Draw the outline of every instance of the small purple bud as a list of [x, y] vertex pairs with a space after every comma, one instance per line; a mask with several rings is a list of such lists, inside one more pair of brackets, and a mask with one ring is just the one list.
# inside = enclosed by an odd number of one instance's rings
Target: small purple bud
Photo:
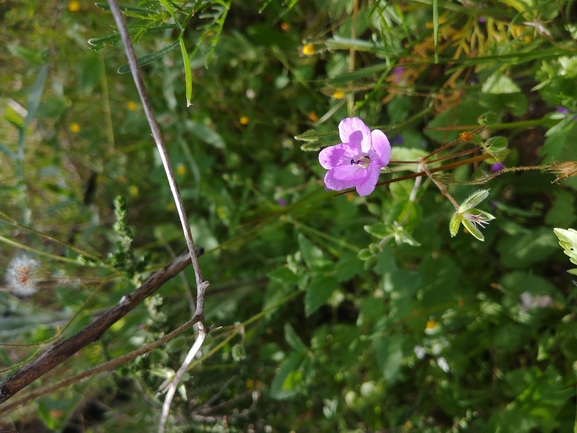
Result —
[[492, 172], [496, 172], [500, 171], [505, 167], [500, 163], [496, 163], [491, 165], [491, 170]]
[[565, 114], [568, 114], [569, 110], [567, 108], [559, 106], [558, 108], [557, 106], [557, 112]]
[[483, 17], [479, 17], [478, 20], [479, 23], [485, 23], [485, 18]]
[[286, 206], [287, 203], [286, 202], [284, 199], [280, 199], [276, 201], [279, 206], [284, 206], [282, 207]]

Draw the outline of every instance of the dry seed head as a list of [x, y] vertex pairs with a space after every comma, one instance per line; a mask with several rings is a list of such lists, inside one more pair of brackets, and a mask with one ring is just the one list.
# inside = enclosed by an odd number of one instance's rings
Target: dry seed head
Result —
[[6, 274], [6, 279], [8, 287], [14, 294], [22, 296], [29, 296], [33, 294], [37, 291], [36, 280], [36, 272], [38, 269], [40, 263], [36, 260], [26, 255], [18, 255], [9, 265]]
[[573, 161], [563, 161], [565, 162], [555, 163], [551, 164], [548, 169], [558, 175], [556, 179], [555, 179], [550, 183], [556, 183], [560, 180], [566, 179], [573, 176], [577, 175], [577, 162]]

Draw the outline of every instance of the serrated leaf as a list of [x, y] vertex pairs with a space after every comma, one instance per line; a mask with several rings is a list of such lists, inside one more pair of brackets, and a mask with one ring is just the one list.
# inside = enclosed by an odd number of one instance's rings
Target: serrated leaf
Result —
[[492, 125], [498, 122], [499, 118], [497, 114], [491, 111], [489, 111], [479, 116], [478, 121], [479, 125]]
[[289, 268], [285, 266], [277, 269], [267, 274], [269, 278], [273, 279], [281, 283], [292, 285], [298, 284], [300, 277], [293, 273]]
[[310, 270], [319, 269], [331, 264], [331, 261], [326, 258], [321, 250], [310, 242], [301, 234], [299, 234], [298, 239], [299, 244], [303, 259]]
[[366, 232], [380, 239], [383, 239], [393, 231], [393, 227], [389, 225], [382, 223], [378, 223], [371, 225], [366, 225], [363, 227]]
[[[170, 52], [179, 46], [180, 42], [178, 40], [166, 47], [160, 50], [146, 55], [141, 57], [137, 60], [139, 66], [143, 66], [152, 62], [162, 57]], [[127, 63], [119, 68], [117, 72], [120, 74], [122, 74], [130, 72], [130, 67]]]
[[307, 286], [305, 290], [305, 315], [308, 317], [321, 307], [331, 296], [333, 292], [338, 286], [338, 280], [332, 276], [321, 276], [313, 279]]
[[496, 72], [486, 80], [482, 87], [481, 91], [484, 93], [497, 94], [503, 94], [516, 93], [522, 91], [517, 84], [515, 84], [513, 80], [505, 75], [501, 74], [500, 72]]

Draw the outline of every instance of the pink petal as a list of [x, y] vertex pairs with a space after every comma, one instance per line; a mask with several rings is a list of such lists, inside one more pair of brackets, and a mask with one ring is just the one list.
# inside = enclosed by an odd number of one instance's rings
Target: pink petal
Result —
[[328, 147], [322, 150], [319, 154], [319, 161], [322, 167], [326, 169], [331, 169], [338, 166], [345, 165], [350, 165], [350, 160], [356, 156], [357, 152], [355, 148], [347, 143], [345, 143], [332, 146]]
[[366, 177], [363, 182], [356, 186], [357, 193], [361, 196], [366, 196], [373, 192], [375, 188], [379, 178], [380, 172], [380, 166], [377, 162], [373, 162], [364, 170]]
[[355, 117], [343, 119], [339, 124], [339, 136], [343, 143], [349, 143], [357, 148], [364, 153], [367, 153], [371, 147], [371, 134], [370, 130], [361, 119]]
[[355, 187], [364, 181], [366, 174], [366, 169], [363, 168], [356, 165], [350, 165], [348, 166], [342, 166], [331, 169], [325, 176], [325, 185], [332, 190], [341, 190]]
[[390, 159], [391, 151], [391, 147], [388, 139], [382, 131], [378, 130], [374, 130], [371, 132], [372, 144], [373, 148], [376, 152], [380, 159], [381, 167], [388, 165]]

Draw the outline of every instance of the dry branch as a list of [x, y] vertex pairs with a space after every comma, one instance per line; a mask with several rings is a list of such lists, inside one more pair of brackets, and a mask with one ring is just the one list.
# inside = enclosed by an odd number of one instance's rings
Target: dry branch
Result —
[[54, 345], [48, 350], [32, 361], [27, 364], [14, 374], [0, 383], [0, 404], [5, 402], [22, 389], [76, 353], [89, 344], [99, 339], [107, 329], [133, 309], [145, 299], [152, 294], [167, 281], [187, 267], [190, 263], [190, 254], [186, 252], [179, 256], [166, 266], [152, 275], [136, 290], [125, 296], [115, 305], [89, 325], [71, 337]]

